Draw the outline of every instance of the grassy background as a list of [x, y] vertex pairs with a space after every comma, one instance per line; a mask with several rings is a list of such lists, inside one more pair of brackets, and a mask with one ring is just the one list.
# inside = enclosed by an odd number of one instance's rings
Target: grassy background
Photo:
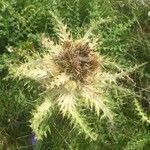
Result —
[[[83, 150], [122, 150], [148, 150], [150, 146], [150, 125], [139, 115], [141, 110], [148, 116], [150, 113], [150, 89], [149, 91], [150, 76], [150, 16], [147, 15], [150, 10], [150, 3], [145, 0], [144, 4], [139, 1], [133, 0], [91, 0], [25, 0], [1, 0], [0, 3], [0, 104], [1, 108], [0, 113], [0, 149], [6, 149], [10, 150], [23, 149], [32, 150], [33, 148], [45, 150], [68, 150], [72, 149]], [[116, 88], [112, 88], [112, 93], [110, 99], [112, 99], [114, 103], [113, 109], [116, 114], [116, 126], [112, 129], [107, 125], [105, 121], [101, 121], [94, 116], [86, 112], [87, 119], [94, 123], [93, 127], [99, 134], [97, 141], [89, 141], [88, 139], [84, 139], [84, 136], [76, 134], [76, 130], [71, 128], [68, 120], [63, 119], [57, 115], [53, 115], [52, 120], [48, 121], [52, 130], [50, 135], [42, 141], [38, 142], [36, 147], [32, 146], [30, 141], [32, 134], [28, 121], [31, 117], [31, 112], [35, 105], [35, 101], [38, 97], [38, 93], [42, 90], [38, 83], [32, 82], [28, 83], [28, 79], [26, 82], [14, 80], [13, 78], [7, 78], [8, 74], [8, 69], [7, 62], [15, 63], [26, 60], [26, 56], [35, 53], [42, 53], [43, 50], [39, 41], [39, 34], [44, 33], [56, 41], [57, 37], [55, 31], [55, 23], [47, 11], [52, 10], [63, 22], [67, 23], [72, 33], [75, 38], [82, 36], [83, 34], [89, 26], [101, 18], [105, 18], [109, 17], [113, 20], [110, 23], [96, 27], [94, 31], [102, 44], [99, 44], [98, 51], [106, 57], [126, 68], [127, 67], [132, 67], [136, 64], [147, 62], [147, 64], [136, 71], [130, 76], [134, 79], [134, 84], [129, 82], [125, 83], [120, 82], [120, 85], [125, 85], [130, 91], [136, 93], [127, 95], [120, 91]], [[135, 106], [134, 99], [137, 99], [141, 107], [140, 111]], [[11, 46], [15, 48], [15, 52], [10, 53], [7, 48]]]

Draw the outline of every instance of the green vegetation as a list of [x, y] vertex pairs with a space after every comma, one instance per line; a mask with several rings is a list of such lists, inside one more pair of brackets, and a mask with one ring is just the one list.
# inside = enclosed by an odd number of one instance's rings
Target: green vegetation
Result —
[[[150, 144], [150, 41], [150, 2], [145, 0], [88, 0], [0, 0], [0, 107], [0, 149], [5, 150], [19, 150], [23, 149], [50, 150], [149, 150]], [[32, 140], [36, 137], [36, 143]]]

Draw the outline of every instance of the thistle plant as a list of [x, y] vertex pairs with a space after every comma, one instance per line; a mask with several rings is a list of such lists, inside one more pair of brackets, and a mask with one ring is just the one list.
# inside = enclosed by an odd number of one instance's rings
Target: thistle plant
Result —
[[[71, 34], [68, 30], [67, 26], [62, 23], [56, 16], [51, 13], [51, 14], [55, 19], [58, 25], [58, 29], [57, 31], [59, 39], [59, 43], [55, 43], [43, 34], [41, 37], [41, 42], [47, 51], [41, 56], [37, 55], [33, 58], [29, 58], [27, 62], [20, 65], [13, 65], [10, 70], [15, 77], [24, 78], [24, 77], [29, 78], [35, 80], [41, 84], [45, 91], [41, 95], [42, 101], [41, 105], [38, 105], [36, 109], [33, 113], [33, 117], [31, 120], [31, 127], [36, 136], [37, 140], [41, 140], [45, 136], [47, 135], [47, 131], [51, 131], [50, 130], [48, 122], [55, 108], [58, 108], [61, 113], [63, 117], [68, 117], [71, 121], [73, 125], [79, 129], [79, 132], [84, 132], [86, 137], [90, 137], [92, 140], [96, 140], [97, 134], [92, 130], [90, 126], [87, 122], [81, 115], [79, 109], [90, 109], [91, 111], [94, 109], [98, 117], [101, 116], [108, 118], [108, 120], [112, 125], [114, 124], [113, 113], [107, 105], [106, 95], [109, 91], [108, 88], [108, 84], [116, 83], [116, 78], [121, 78], [126, 75], [126, 71], [118, 70], [121, 72], [113, 74], [105, 71], [104, 66], [106, 62], [103, 56], [100, 55], [97, 51], [96, 47], [98, 43], [98, 39], [92, 34], [93, 26], [88, 30], [82, 38], [75, 40], [73, 39]], [[101, 22], [105, 22], [102, 19]]]

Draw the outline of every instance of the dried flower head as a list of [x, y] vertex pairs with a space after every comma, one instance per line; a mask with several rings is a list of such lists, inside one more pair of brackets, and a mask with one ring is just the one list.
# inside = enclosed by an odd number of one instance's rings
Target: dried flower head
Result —
[[90, 76], [96, 72], [100, 65], [100, 56], [96, 53], [98, 52], [94, 52], [92, 48], [90, 48], [89, 44], [82, 41], [73, 42], [71, 41], [65, 41], [62, 45], [62, 49], [60, 50], [58, 54], [57, 54], [53, 57], [53, 61], [58, 65], [60, 70], [70, 76], [70, 79], [75, 81], [78, 82], [86, 82], [88, 76]]

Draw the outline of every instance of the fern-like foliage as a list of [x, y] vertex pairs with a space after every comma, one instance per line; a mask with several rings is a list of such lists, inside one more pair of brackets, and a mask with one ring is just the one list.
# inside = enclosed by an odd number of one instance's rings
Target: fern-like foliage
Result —
[[150, 141], [149, 138], [150, 135], [147, 133], [142, 134], [144, 133], [139, 133], [133, 138], [135, 139], [133, 139], [129, 142], [128, 142], [126, 146], [123, 150], [144, 150], [145, 146], [148, 144], [149, 144]]
[[43, 99], [43, 103], [41, 105], [37, 106], [36, 110], [33, 114], [33, 118], [31, 120], [31, 126], [33, 131], [36, 135], [37, 140], [39, 140], [46, 136], [46, 132], [50, 130], [48, 126], [48, 121], [51, 115], [54, 108], [59, 107], [61, 112], [63, 116], [70, 118], [75, 127], [79, 128], [79, 132], [84, 132], [86, 136], [94, 140], [95, 140], [98, 134], [94, 133], [84, 118], [80, 116], [78, 109], [81, 103], [92, 111], [93, 107], [98, 116], [102, 114], [107, 118], [112, 125], [114, 124], [113, 114], [109, 107], [106, 105], [105, 96], [109, 92], [108, 88], [108, 84], [116, 83], [116, 79], [126, 76], [129, 71], [123, 71], [114, 74], [107, 72], [103, 69], [106, 62], [104, 58], [96, 51], [96, 47], [98, 40], [92, 33], [93, 28], [89, 29], [83, 38], [75, 40], [72, 38], [71, 34], [68, 30], [66, 25], [64, 25], [51, 11], [50, 13], [55, 19], [58, 24], [58, 29], [59, 43], [57, 44], [51, 41], [50, 39], [43, 35], [41, 37], [41, 41], [44, 47], [47, 49], [48, 53], [46, 53], [41, 56], [37, 55], [33, 58], [29, 58], [28, 62], [22, 64], [18, 66], [13, 64], [10, 68], [10, 72], [16, 77], [23, 78], [25, 77], [33, 79], [39, 82], [44, 87], [46, 95]]

